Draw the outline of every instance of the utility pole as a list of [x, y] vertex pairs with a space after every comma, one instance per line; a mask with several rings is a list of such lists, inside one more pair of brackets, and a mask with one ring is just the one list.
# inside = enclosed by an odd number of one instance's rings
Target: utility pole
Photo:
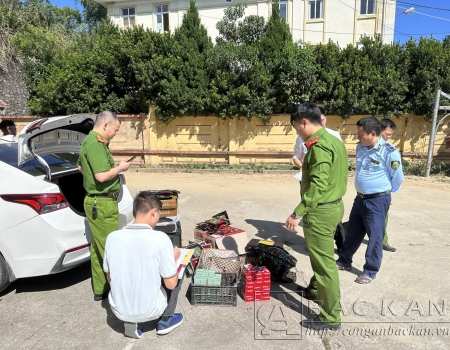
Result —
[[450, 117], [450, 113], [444, 115], [442, 119], [437, 123], [438, 110], [443, 110], [445, 111], [450, 110], [450, 106], [439, 106], [440, 97], [441, 95], [446, 98], [450, 100], [450, 95], [449, 95], [439, 90], [436, 91], [435, 103], [434, 107], [431, 127], [430, 134], [430, 138], [427, 157], [426, 170], [425, 177], [429, 177], [430, 173], [433, 155], [433, 152], [436, 135], [438, 129], [442, 124], [445, 118]]

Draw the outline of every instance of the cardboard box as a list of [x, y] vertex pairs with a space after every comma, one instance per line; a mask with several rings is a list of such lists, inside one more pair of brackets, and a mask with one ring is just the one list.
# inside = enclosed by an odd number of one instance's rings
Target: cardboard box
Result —
[[178, 213], [176, 208], [174, 209], [163, 209], [163, 207], [160, 211], [160, 218], [162, 218], [172, 216], [177, 216], [177, 212]]
[[178, 205], [178, 198], [174, 196], [173, 195], [171, 199], [161, 199], [162, 204], [162, 208], [163, 210], [172, 209], [177, 209]]
[[246, 232], [242, 230], [239, 232], [228, 235], [222, 236], [214, 241], [218, 249], [233, 250], [239, 255], [246, 253], [245, 248], [248, 242], [248, 238]]
[[245, 231], [234, 227], [230, 226], [229, 233], [223, 235], [213, 234], [209, 234], [208, 232], [197, 229], [194, 229], [194, 239], [198, 241], [203, 241], [210, 244], [212, 248], [218, 249], [233, 250], [239, 255], [241, 254], [245, 254], [245, 247], [248, 243], [248, 239]]

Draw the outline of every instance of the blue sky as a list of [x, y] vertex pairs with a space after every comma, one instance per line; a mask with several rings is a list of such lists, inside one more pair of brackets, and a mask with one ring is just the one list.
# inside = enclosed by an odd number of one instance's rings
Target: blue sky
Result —
[[[407, 40], [412, 36], [415, 39], [419, 39], [421, 35], [429, 38], [432, 34], [434, 38], [441, 40], [447, 35], [450, 35], [450, 0], [397, 0], [396, 14], [397, 14], [395, 29], [395, 41], [403, 42]], [[410, 14], [404, 14], [398, 15], [410, 7], [414, 7], [414, 12]], [[427, 7], [439, 8], [443, 10], [432, 9]]]
[[[397, 0], [396, 9], [397, 18], [396, 19], [394, 41], [406, 42], [411, 36], [415, 39], [419, 39], [421, 35], [427, 37], [433, 36], [435, 38], [441, 40], [447, 35], [450, 35], [450, 0]], [[75, 4], [75, 0], [50, 0], [52, 4], [61, 7], [68, 6], [82, 10], [81, 4]], [[404, 10], [414, 6], [415, 11], [410, 14], [401, 14]], [[392, 0], [385, 0], [388, 2], [394, 1]], [[429, 7], [437, 8], [435, 10]]]

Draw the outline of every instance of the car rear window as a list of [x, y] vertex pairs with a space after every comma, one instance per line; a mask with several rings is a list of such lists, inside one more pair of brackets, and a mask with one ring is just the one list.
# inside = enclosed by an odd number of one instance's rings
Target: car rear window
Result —
[[[33, 176], [45, 175], [46, 173], [45, 168], [35, 159], [30, 160], [19, 166], [18, 165], [18, 143], [12, 143], [10, 144], [0, 144], [0, 160]], [[49, 166], [53, 175], [78, 168], [76, 164], [79, 155], [76, 153], [54, 153], [42, 156]]]

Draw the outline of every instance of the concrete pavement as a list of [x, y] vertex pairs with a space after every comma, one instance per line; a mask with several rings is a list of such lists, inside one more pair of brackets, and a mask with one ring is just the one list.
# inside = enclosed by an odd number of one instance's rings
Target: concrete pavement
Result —
[[[1, 294], [0, 309], [0, 349], [203, 349], [341, 349], [446, 349], [450, 348], [450, 317], [448, 302], [450, 279], [448, 275], [450, 238], [447, 212], [449, 184], [407, 178], [402, 190], [395, 195], [389, 223], [390, 244], [398, 248], [396, 253], [385, 252], [382, 268], [376, 279], [368, 285], [359, 285], [353, 281], [364, 265], [364, 243], [355, 256], [353, 272], [339, 272], [343, 311], [343, 326], [340, 331], [317, 334], [309, 333], [298, 324], [317, 309], [317, 304], [300, 299], [294, 292], [296, 284], [273, 284], [271, 302], [246, 303], [238, 296], [238, 307], [191, 306], [188, 288], [190, 279], [185, 278], [177, 309], [185, 315], [184, 324], [167, 336], [156, 336], [154, 322], [145, 324], [143, 337], [138, 340], [123, 337], [123, 324], [111, 313], [107, 301], [94, 303], [90, 286], [90, 269], [88, 264], [60, 274], [19, 280]], [[170, 173], [130, 173], [126, 174], [128, 186], [134, 194], [137, 190], [172, 188], [180, 190], [180, 209], [184, 243], [193, 238], [193, 229], [195, 224], [222, 210], [227, 210], [234, 225], [246, 230], [249, 238], [269, 238], [283, 242], [297, 259], [298, 283], [305, 286], [312, 274], [301, 228], [297, 235], [288, 232], [282, 225], [298, 201], [298, 183], [288, 174], [271, 175]], [[354, 198], [353, 180], [349, 179], [348, 192], [344, 199], [347, 218]]]

